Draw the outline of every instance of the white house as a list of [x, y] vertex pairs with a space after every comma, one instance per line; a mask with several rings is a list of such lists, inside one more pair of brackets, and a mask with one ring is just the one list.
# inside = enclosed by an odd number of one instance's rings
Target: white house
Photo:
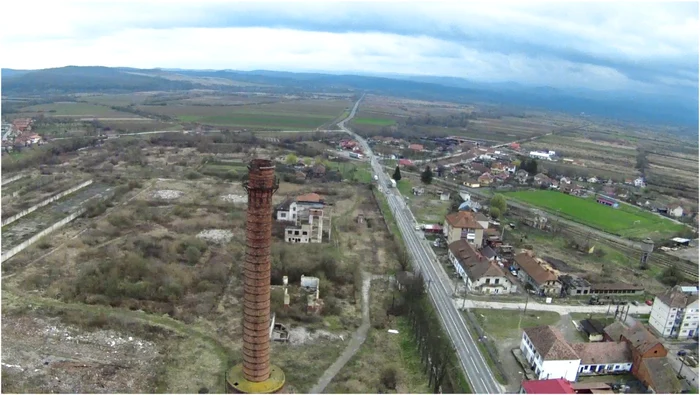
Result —
[[468, 292], [488, 294], [507, 294], [517, 292], [517, 285], [512, 283], [494, 260], [476, 251], [467, 240], [461, 239], [450, 244], [448, 256], [455, 269], [462, 279]]
[[684, 211], [682, 206], [679, 205], [674, 207], [669, 207], [668, 210], [669, 215], [673, 216], [678, 218], [683, 216]]
[[634, 180], [634, 186], [642, 188], [646, 186], [645, 181], [643, 178], [640, 177]]
[[562, 378], [572, 382], [576, 381], [578, 376], [581, 359], [574, 350], [564, 338], [562, 334], [552, 326], [540, 326], [532, 328], [525, 328], [523, 332], [520, 348], [524, 356], [536, 374], [537, 379], [541, 380]]
[[297, 202], [292, 198], [287, 198], [277, 209], [277, 215], [276, 217], [277, 221], [285, 221], [296, 222], [298, 213], [298, 209]]
[[655, 298], [649, 320], [649, 324], [663, 337], [668, 338], [689, 339], [698, 336], [698, 317], [699, 313], [698, 296], [696, 292], [684, 292], [681, 287], [676, 286], [660, 295]]

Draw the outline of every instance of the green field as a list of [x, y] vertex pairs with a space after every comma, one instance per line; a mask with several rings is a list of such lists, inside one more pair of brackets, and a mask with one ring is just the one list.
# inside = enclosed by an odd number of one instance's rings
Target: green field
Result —
[[326, 163], [328, 170], [336, 170], [340, 172], [343, 179], [351, 180], [356, 182], [368, 184], [372, 182], [372, 174], [368, 164], [358, 164], [355, 162], [328, 162]]
[[49, 117], [53, 116], [72, 117], [94, 117], [117, 118], [139, 118], [137, 115], [113, 110], [109, 107], [95, 104], [70, 102], [55, 102], [57, 103], [44, 104], [25, 107], [20, 110], [21, 115], [26, 116], [36, 116], [43, 113], [44, 115]]
[[337, 100], [298, 100], [277, 103], [234, 106], [198, 106], [194, 105], [138, 106], [139, 109], [147, 112], [172, 117], [184, 122], [191, 122], [219, 126], [239, 127], [254, 129], [307, 130], [318, 128], [336, 119], [347, 107], [347, 101]]
[[594, 198], [585, 199], [555, 191], [539, 190], [537, 191], [522, 191], [506, 193], [507, 197], [533, 205], [568, 219], [620, 236], [634, 238], [642, 238], [649, 237], [656, 239], [668, 237], [684, 229], [684, 226], [650, 213], [625, 204], [620, 204], [619, 208], [613, 208], [595, 202]]
[[390, 126], [396, 124], [395, 120], [391, 119], [381, 118], [356, 118], [352, 121], [359, 125], [385, 126]]

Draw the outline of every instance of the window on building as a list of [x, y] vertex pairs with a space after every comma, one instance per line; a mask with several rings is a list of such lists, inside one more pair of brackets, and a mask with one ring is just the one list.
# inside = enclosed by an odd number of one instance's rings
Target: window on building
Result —
[[309, 234], [308, 233], [307, 231], [303, 231], [302, 234], [303, 235], [305, 236]]
[[286, 212], [280, 212], [280, 216], [283, 218], [286, 218], [287, 214]]
[[299, 231], [298, 230], [294, 232], [294, 235], [297, 236], [299, 235]]
[[496, 278], [494, 281], [494, 284], [499, 284], [500, 279]]

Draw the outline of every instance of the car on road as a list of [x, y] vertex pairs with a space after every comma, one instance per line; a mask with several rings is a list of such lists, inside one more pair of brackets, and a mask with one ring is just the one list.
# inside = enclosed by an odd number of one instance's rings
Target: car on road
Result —
[[634, 301], [631, 303], [635, 306], [639, 306], [639, 302], [635, 300], [636, 301]]
[[644, 302], [646, 303], [645, 304], [649, 305], [647, 306], [651, 306], [653, 305], [653, 301], [652, 300], [648, 300]]
[[686, 356], [687, 354], [687, 350], [679, 350], [677, 353], [678, 356]]

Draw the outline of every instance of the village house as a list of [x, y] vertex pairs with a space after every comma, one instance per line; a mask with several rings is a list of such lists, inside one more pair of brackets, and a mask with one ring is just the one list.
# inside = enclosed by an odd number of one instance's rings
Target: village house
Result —
[[526, 171], [522, 169], [515, 171], [515, 179], [519, 184], [523, 185], [527, 183], [529, 177], [529, 173]]
[[691, 339], [698, 335], [698, 316], [699, 312], [698, 299], [698, 295], [684, 292], [681, 287], [676, 286], [657, 296], [654, 300], [649, 320], [650, 326], [662, 336], [666, 338]]
[[679, 218], [683, 216], [684, 210], [682, 206], [678, 204], [673, 204], [675, 205], [668, 206], [667, 211], [669, 215], [674, 217]]
[[449, 244], [448, 256], [455, 269], [462, 279], [466, 287], [467, 291], [471, 292], [487, 294], [505, 294], [517, 292], [517, 285], [513, 284], [506, 276], [503, 270], [491, 259], [478, 252], [465, 240], [459, 240]]
[[490, 172], [494, 175], [500, 174], [506, 171], [505, 169], [505, 165], [503, 163], [499, 162], [494, 162], [496, 163], [493, 163], [490, 169]]
[[302, 209], [298, 212], [296, 225], [285, 228], [285, 241], [289, 243], [322, 243], [324, 215], [323, 209], [313, 208], [307, 208], [302, 205]]
[[644, 188], [646, 185], [644, 178], [640, 177], [634, 180], [634, 186], [640, 188]]
[[602, 375], [622, 373], [631, 371], [633, 367], [633, 356], [627, 343], [621, 341], [617, 342], [597, 343], [569, 343], [558, 329], [552, 326], [539, 326], [524, 329], [520, 347], [521, 351], [539, 379], [564, 379], [574, 383], [580, 376], [593, 375]]
[[478, 182], [480, 186], [489, 186], [494, 181], [494, 177], [488, 172], [484, 172], [481, 176], [478, 177]]
[[557, 274], [544, 268], [536, 259], [527, 252], [524, 252], [516, 255], [514, 259], [517, 268], [519, 268], [518, 275], [519, 279], [532, 287], [534, 291], [541, 295], [550, 296], [561, 296], [562, 285], [558, 278]]
[[571, 184], [571, 180], [569, 178], [565, 177], [561, 177], [559, 181], [561, 186], [565, 184], [567, 185]]
[[399, 159], [399, 163], [398, 161], [399, 166], [405, 167], [408, 166], [412, 166], [413, 164], [413, 162], [411, 160], [407, 159]]
[[475, 246], [480, 247], [483, 245], [483, 236], [485, 227], [477, 220], [477, 214], [469, 211], [457, 211], [459, 212], [447, 214], [443, 228], [444, 234], [448, 245], [455, 241], [463, 239]]
[[555, 328], [551, 326], [540, 326], [531, 328], [524, 328], [521, 340], [520, 349], [539, 380], [562, 378], [574, 383], [577, 380], [581, 359], [559, 331]]
[[408, 148], [413, 151], [418, 152], [424, 151], [424, 146], [420, 144], [410, 144]]
[[551, 179], [546, 175], [542, 173], [539, 173], [534, 176], [533, 180], [536, 186], [537, 185], [548, 185], [551, 183]]
[[20, 133], [27, 132], [32, 130], [31, 124], [33, 120], [29, 118], [18, 118], [14, 120], [13, 119], [12, 124], [15, 130], [19, 131]]

